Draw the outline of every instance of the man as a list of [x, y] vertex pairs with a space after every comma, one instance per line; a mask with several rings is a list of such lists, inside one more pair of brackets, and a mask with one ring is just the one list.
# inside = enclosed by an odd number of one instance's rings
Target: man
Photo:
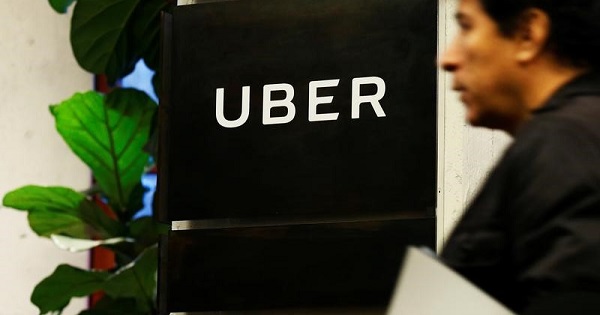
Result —
[[459, 92], [467, 111], [467, 119], [471, 125], [504, 130], [514, 136], [514, 142], [508, 149], [450, 237], [442, 254], [445, 262], [490, 294], [519, 314], [600, 314], [600, 70], [600, 0], [460, 0], [456, 18], [461, 30], [440, 60], [441, 67], [454, 74], [453, 88]]

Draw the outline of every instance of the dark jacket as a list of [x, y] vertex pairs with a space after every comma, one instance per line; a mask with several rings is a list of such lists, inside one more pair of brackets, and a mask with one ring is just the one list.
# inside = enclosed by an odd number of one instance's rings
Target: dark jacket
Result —
[[[600, 75], [593, 73], [584, 75], [563, 86], [516, 134], [514, 140], [453, 232], [442, 254], [446, 263], [516, 312], [530, 314], [600, 314]], [[584, 307], [577, 311], [573, 307]]]

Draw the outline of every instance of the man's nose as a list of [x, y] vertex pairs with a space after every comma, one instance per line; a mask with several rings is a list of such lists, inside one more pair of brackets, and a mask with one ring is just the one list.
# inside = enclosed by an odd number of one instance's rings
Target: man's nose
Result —
[[442, 53], [438, 60], [438, 66], [445, 70], [445, 71], [452, 72], [456, 70], [459, 64], [459, 56], [456, 49], [456, 45], [454, 41], [449, 47], [448, 47], [446, 51]]

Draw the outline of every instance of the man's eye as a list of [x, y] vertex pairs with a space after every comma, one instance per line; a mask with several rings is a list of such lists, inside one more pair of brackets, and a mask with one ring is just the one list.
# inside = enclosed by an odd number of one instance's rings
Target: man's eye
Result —
[[460, 29], [464, 31], [466, 31], [470, 29], [471, 29], [471, 24], [466, 22], [460, 21], [458, 23]]

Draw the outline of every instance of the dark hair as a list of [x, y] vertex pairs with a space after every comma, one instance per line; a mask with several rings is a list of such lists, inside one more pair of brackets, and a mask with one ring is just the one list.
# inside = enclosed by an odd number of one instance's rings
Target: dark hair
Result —
[[575, 66], [590, 67], [600, 71], [600, 0], [480, 0], [485, 10], [497, 23], [501, 32], [507, 36], [513, 35], [522, 20], [524, 11], [530, 8], [537, 8], [547, 13], [550, 19], [551, 26], [547, 47], [559, 58]]

